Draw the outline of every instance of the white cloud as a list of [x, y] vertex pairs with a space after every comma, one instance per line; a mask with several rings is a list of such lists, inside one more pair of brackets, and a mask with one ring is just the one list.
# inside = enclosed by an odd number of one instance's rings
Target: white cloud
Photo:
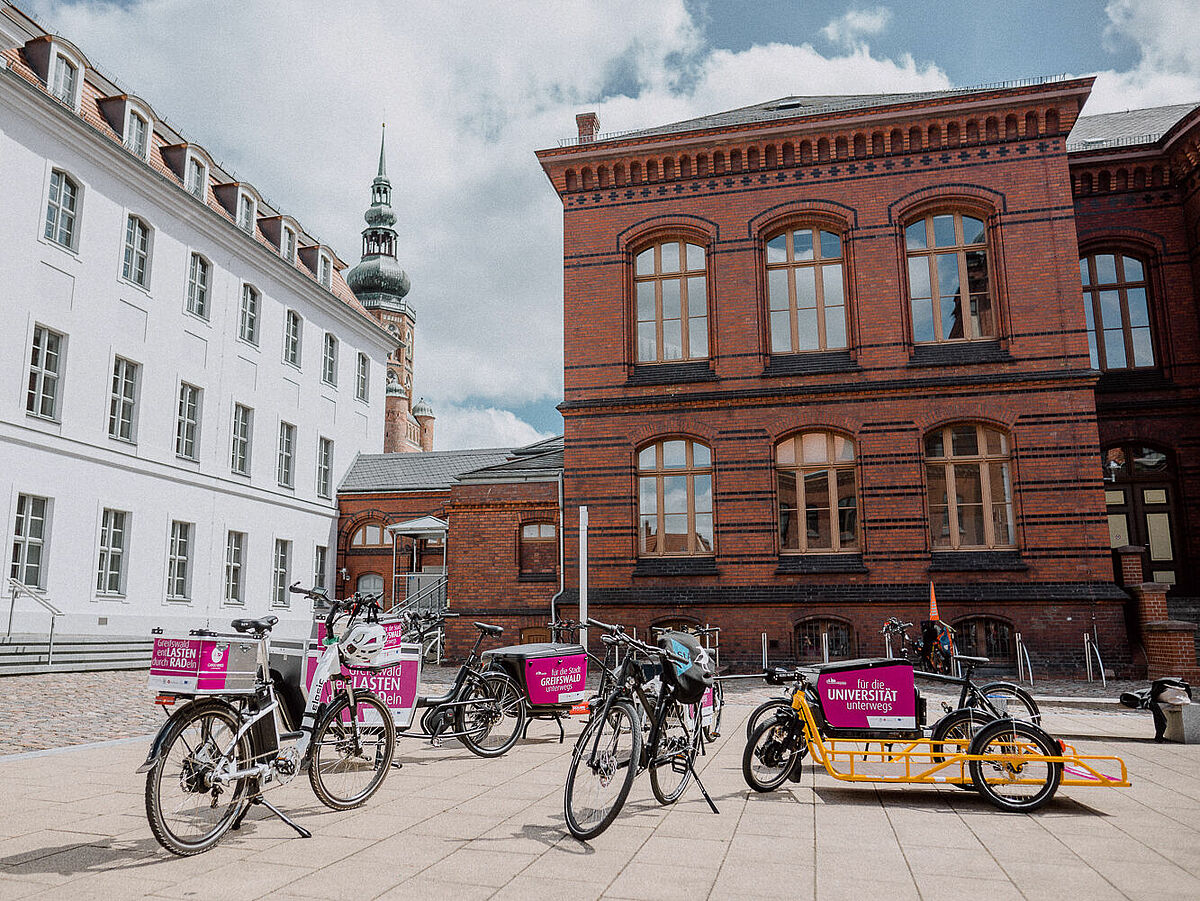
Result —
[[435, 408], [434, 438], [436, 450], [449, 450], [488, 447], [514, 447], [525, 446], [552, 436], [541, 432], [509, 411], [490, 407], [448, 405], [444, 408]]
[[832, 20], [821, 30], [822, 35], [832, 44], [845, 48], [852, 48], [858, 45], [864, 37], [877, 35], [883, 32], [892, 19], [892, 11], [883, 5], [869, 9], [848, 11], [840, 17]]

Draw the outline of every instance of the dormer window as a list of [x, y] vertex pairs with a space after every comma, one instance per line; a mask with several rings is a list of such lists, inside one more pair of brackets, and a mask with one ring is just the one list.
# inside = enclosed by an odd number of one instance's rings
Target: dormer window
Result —
[[296, 232], [288, 226], [284, 225], [281, 231], [281, 242], [280, 251], [282, 256], [290, 263], [294, 263], [295, 259], [297, 239]]
[[77, 107], [77, 98], [79, 82], [79, 66], [60, 52], [54, 55], [48, 86], [52, 94], [59, 100], [73, 108]]
[[240, 228], [248, 233], [252, 234], [255, 230], [256, 216], [256, 205], [254, 199], [246, 193], [239, 193], [238, 203], [237, 223]]
[[195, 156], [189, 156], [186, 165], [186, 188], [190, 193], [203, 200], [206, 194], [207, 186], [207, 168], [204, 163]]
[[150, 133], [150, 126], [148, 118], [135, 110], [129, 109], [125, 132], [125, 146], [140, 158], [144, 159], [148, 157]]
[[332, 265], [328, 256], [323, 254], [319, 256], [318, 275], [320, 284], [327, 289], [331, 289], [332, 281]]

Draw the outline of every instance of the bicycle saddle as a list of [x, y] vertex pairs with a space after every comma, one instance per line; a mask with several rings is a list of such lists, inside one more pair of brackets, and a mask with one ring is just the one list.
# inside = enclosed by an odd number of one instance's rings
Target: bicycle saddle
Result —
[[231, 626], [234, 630], [240, 633], [253, 633], [264, 634], [270, 631], [274, 625], [278, 622], [278, 617], [273, 615], [269, 615], [258, 619], [243, 618], [232, 621]]
[[496, 636], [503, 634], [503, 627], [486, 623], [476, 622], [473, 624], [480, 632], [487, 635]]
[[954, 658], [955, 660], [976, 665], [983, 665], [990, 662], [990, 658], [986, 657], [959, 655], [955, 653]]

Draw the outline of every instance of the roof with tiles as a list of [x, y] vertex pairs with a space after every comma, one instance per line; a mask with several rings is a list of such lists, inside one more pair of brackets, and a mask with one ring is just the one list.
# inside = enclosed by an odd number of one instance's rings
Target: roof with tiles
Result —
[[465, 450], [412, 453], [359, 454], [339, 488], [339, 494], [448, 489], [464, 473], [503, 463], [511, 458], [513, 451], [507, 448]]
[[1082, 151], [1120, 146], [1155, 143], [1160, 139], [1177, 123], [1200, 106], [1197, 102], [1142, 109], [1128, 110], [1078, 118], [1068, 138], [1068, 151]]
[[510, 481], [555, 476], [562, 471], [564, 464], [564, 436], [557, 436], [541, 442], [513, 450], [510, 460], [462, 474], [458, 479], [462, 482]]
[[[149, 159], [145, 162], [163, 178], [177, 186], [190, 199], [195, 197], [186, 188], [180, 177], [165, 161], [163, 148], [191, 143], [154, 114], [147, 101], [133, 95], [89, 66], [85, 65], [78, 116], [98, 133], [119, 146], [123, 146], [122, 136], [115, 130], [102, 111], [101, 100], [124, 95], [145, 108], [153, 120]], [[240, 182], [235, 176], [214, 163], [210, 170], [204, 203], [228, 222], [230, 226], [278, 255], [280, 249], [264, 235], [258, 221], [283, 214], [265, 202], [259, 204], [254, 232], [251, 236], [237, 225], [234, 214], [218, 200], [213, 188], [219, 185]], [[297, 242], [300, 247], [320, 246], [327, 251], [333, 262], [329, 292], [378, 328], [378, 321], [357, 299], [346, 283], [340, 271], [347, 265], [330, 249], [302, 229]], [[22, 46], [0, 50], [7, 68], [35, 88], [50, 96], [47, 86], [31, 66]], [[298, 254], [292, 265], [319, 286], [318, 274], [304, 265]], [[258, 197], [259, 193], [247, 183], [242, 183]], [[211, 156], [205, 151], [202, 156], [211, 161]]]

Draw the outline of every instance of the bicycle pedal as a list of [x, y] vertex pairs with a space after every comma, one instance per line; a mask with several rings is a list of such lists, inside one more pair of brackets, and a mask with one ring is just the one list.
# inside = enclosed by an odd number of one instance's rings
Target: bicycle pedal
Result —
[[689, 768], [689, 763], [686, 758], [674, 757], [671, 760], [671, 768], [674, 773], [682, 775], [688, 772]]

